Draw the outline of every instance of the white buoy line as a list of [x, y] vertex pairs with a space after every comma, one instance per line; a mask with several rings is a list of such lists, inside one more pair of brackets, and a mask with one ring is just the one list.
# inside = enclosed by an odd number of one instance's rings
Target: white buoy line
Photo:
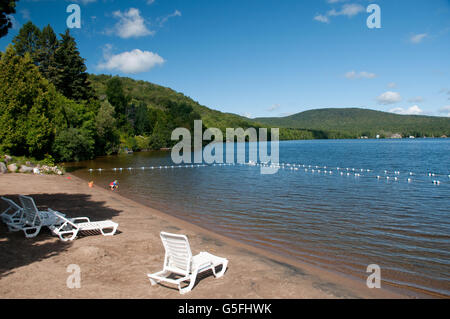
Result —
[[[264, 163], [256, 163], [253, 162], [245, 164], [251, 166], [262, 166], [296, 171], [300, 169], [305, 172], [308, 173], [327, 175], [348, 176], [367, 178], [381, 180], [392, 181], [396, 182], [405, 181], [409, 183], [430, 183], [437, 185], [447, 182], [440, 180], [423, 180], [424, 177], [440, 177], [449, 181], [450, 181], [450, 174], [426, 173], [417, 173], [410, 171], [402, 172], [398, 170], [384, 170], [382, 174], [376, 175], [376, 170], [366, 168], [338, 167], [323, 166], [319, 165], [291, 163], [274, 163], [270, 164]], [[405, 174], [408, 178], [402, 178]]]
[[[296, 171], [300, 171], [317, 175], [331, 175], [373, 179], [398, 182], [403, 181], [410, 183], [431, 183], [435, 185], [439, 185], [450, 182], [450, 174], [442, 174], [429, 172], [424, 174], [410, 171], [386, 170], [378, 173], [373, 169], [348, 167], [334, 167], [308, 164], [288, 163], [269, 163], [253, 162], [252, 161], [243, 164], [229, 163], [199, 164], [171, 165], [150, 166], [118, 168], [91, 168], [87, 170], [91, 173], [108, 171], [119, 172], [127, 171], [130, 172], [135, 171], [180, 169], [210, 167], [226, 167], [239, 165], [242, 166], [263, 167], [276, 168], [284, 170]], [[441, 178], [442, 180], [430, 178]]]
[[167, 165], [155, 166], [143, 167], [145, 166], [140, 167], [136, 167], [116, 168], [90, 168], [87, 170], [91, 173], [98, 172], [113, 171], [113, 172], [134, 171], [157, 170], [169, 169], [192, 168], [208, 167], [217, 166], [232, 166], [236, 164], [230, 163], [223, 163], [221, 164], [213, 164], [209, 165], [203, 164], [198, 164], [176, 165]]

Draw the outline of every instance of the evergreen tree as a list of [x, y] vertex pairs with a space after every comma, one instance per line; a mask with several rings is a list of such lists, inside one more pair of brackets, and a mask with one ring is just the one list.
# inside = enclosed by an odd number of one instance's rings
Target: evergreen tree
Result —
[[87, 69], [84, 63], [85, 60], [81, 57], [77, 48], [75, 40], [70, 34], [69, 30], [66, 30], [65, 34], [61, 34], [61, 39], [58, 46], [55, 51], [54, 58], [54, 70], [52, 65], [51, 72], [55, 72], [54, 77], [52, 74], [51, 80], [59, 91], [66, 97], [77, 101], [84, 100], [88, 100], [94, 97], [94, 93], [88, 80], [88, 75], [86, 72]]
[[7, 35], [9, 29], [13, 26], [12, 21], [10, 15], [16, 13], [15, 9], [16, 3], [19, 0], [0, 0], [0, 38]]
[[37, 56], [40, 49], [40, 43], [41, 33], [40, 29], [36, 26], [30, 21], [23, 25], [18, 34], [13, 40], [15, 50], [18, 55], [23, 56], [27, 53], [29, 53], [34, 63], [37, 65], [37, 60], [38, 62]]
[[51, 82], [55, 85], [55, 80], [57, 72], [57, 68], [55, 62], [55, 53], [59, 46], [59, 42], [50, 24], [42, 29], [39, 40], [39, 49], [37, 53], [37, 59], [39, 67], [41, 74]]
[[22, 57], [15, 54], [15, 50], [9, 46], [0, 61], [0, 103], [0, 140], [1, 148], [10, 152], [15, 155], [22, 155], [40, 157], [49, 152], [54, 134], [54, 120], [60, 113], [58, 105], [58, 95], [55, 89], [47, 80], [42, 77], [37, 68], [33, 63], [29, 53]]
[[135, 129], [135, 134], [138, 135], [142, 135], [149, 134], [151, 129], [151, 125], [147, 106], [144, 102], [140, 101], [136, 109], [134, 125]]
[[130, 99], [129, 97], [125, 95], [122, 82], [119, 77], [114, 77], [107, 82], [106, 94], [109, 102], [114, 108], [118, 126], [120, 127], [124, 126], [127, 122], [127, 110]]

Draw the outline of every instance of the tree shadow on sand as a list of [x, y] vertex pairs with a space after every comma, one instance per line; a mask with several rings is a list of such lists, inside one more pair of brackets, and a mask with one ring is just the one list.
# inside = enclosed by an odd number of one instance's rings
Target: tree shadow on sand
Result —
[[[0, 222], [0, 279], [13, 273], [16, 268], [28, 265], [51, 257], [59, 254], [67, 250], [73, 244], [70, 242], [62, 242], [57, 237], [52, 235], [48, 228], [43, 227], [40, 232], [35, 238], [27, 239], [22, 231], [16, 232], [8, 232], [7, 226]], [[30, 196], [32, 196], [39, 210], [45, 210], [49, 208], [65, 214], [70, 218], [81, 217], [88, 217], [93, 221], [110, 219], [122, 212], [105, 206], [105, 202], [92, 201], [90, 195], [82, 194], [35, 194]], [[19, 203], [18, 194], [8, 194], [3, 196]], [[0, 201], [0, 213], [4, 211], [8, 206], [4, 201]], [[117, 231], [116, 235], [121, 232]]]

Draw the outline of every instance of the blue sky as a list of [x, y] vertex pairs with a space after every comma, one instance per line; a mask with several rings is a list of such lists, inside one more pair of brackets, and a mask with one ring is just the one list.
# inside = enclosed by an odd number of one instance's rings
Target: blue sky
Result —
[[[90, 73], [117, 74], [151, 82], [172, 88], [211, 108], [253, 117], [266, 116], [282, 116], [310, 109], [329, 107], [360, 107], [401, 113], [450, 116], [450, 0], [444, 0], [381, 0], [377, 1], [357, 0], [129, 0], [19, 0], [15, 17], [15, 26], [6, 37], [0, 39], [0, 49], [4, 50], [23, 24], [30, 19], [39, 27], [50, 24], [58, 34], [66, 30], [67, 6], [72, 3], [79, 3], [81, 10], [82, 28], [72, 30]], [[378, 4], [381, 9], [381, 29], [369, 29], [365, 23], [369, 15], [365, 9], [372, 3]]]

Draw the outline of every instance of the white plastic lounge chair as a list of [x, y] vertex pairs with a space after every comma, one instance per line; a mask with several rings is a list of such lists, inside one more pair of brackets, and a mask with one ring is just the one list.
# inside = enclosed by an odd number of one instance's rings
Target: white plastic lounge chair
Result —
[[[58, 218], [60, 219], [61, 223], [53, 225], [49, 227], [53, 234], [57, 235], [62, 241], [70, 241], [74, 240], [79, 232], [93, 231], [100, 231], [102, 235], [107, 236], [111, 236], [115, 234], [119, 224], [109, 220], [102, 221], [92, 222], [86, 217], [81, 217], [77, 218], [69, 219], [57, 212], [49, 210], [51, 212]], [[111, 231], [105, 231], [109, 229]]]
[[32, 238], [37, 236], [40, 231], [42, 227], [47, 226], [48, 227], [56, 224], [61, 221], [57, 218], [56, 218], [54, 214], [47, 211], [39, 211], [36, 206], [33, 198], [26, 196], [20, 195], [19, 199], [22, 205], [22, 214], [20, 219], [16, 219], [11, 222], [7, 223], [7, 225], [10, 231], [24, 231], [26, 238]]
[[[206, 252], [200, 252], [197, 256], [192, 256], [190, 246], [186, 236], [161, 232], [160, 235], [162, 241], [165, 249], [165, 256], [163, 270], [153, 274], [148, 274], [151, 284], [154, 285], [159, 282], [166, 282], [177, 285], [179, 290], [180, 294], [184, 294], [192, 290], [198, 274], [207, 270], [211, 269], [215, 277], [218, 278], [222, 277], [226, 270], [228, 263], [228, 259], [215, 256]], [[183, 277], [176, 279], [172, 279], [168, 277], [172, 274], [180, 275]], [[186, 281], [190, 281], [187, 287], [181, 288], [181, 284]], [[215, 268], [220, 265], [222, 265], [221, 271], [217, 274]]]
[[6, 202], [9, 206], [8, 207], [0, 216], [2, 222], [6, 224], [11, 223], [19, 223], [22, 217], [23, 211], [23, 209], [12, 200], [4, 197], [1, 197], [2, 200]]

